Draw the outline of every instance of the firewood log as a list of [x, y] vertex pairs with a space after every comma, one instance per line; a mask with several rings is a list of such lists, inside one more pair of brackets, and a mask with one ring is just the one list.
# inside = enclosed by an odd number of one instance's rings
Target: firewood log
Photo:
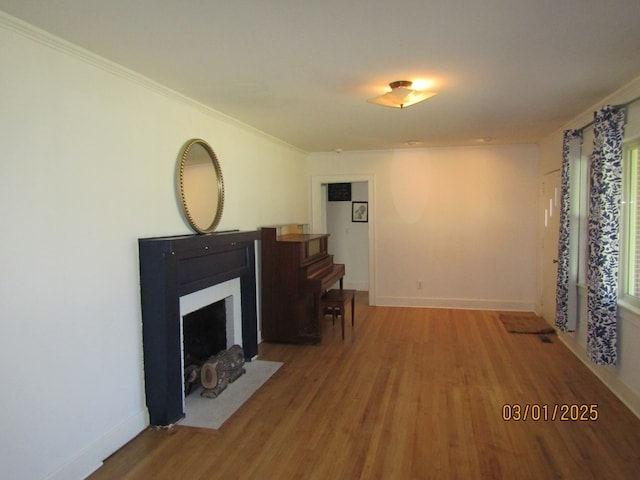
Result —
[[189, 364], [184, 370], [185, 395], [189, 395], [193, 389], [197, 386], [200, 379], [200, 366], [193, 364]]
[[217, 356], [213, 356], [204, 363], [201, 368], [200, 373], [201, 378], [201, 382], [204, 388], [213, 388], [217, 385], [219, 381], [218, 368], [218, 361]]
[[227, 350], [224, 350], [209, 358], [202, 366], [200, 372], [202, 385], [204, 389], [201, 395], [205, 397], [210, 397], [214, 398], [227, 387], [229, 383], [234, 381], [247, 371], [243, 368], [244, 362], [244, 354], [241, 346], [234, 345]]

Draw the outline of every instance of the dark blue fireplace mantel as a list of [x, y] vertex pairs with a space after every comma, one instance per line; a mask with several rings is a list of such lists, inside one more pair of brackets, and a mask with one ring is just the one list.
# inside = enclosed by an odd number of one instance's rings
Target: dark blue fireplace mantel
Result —
[[139, 239], [140, 276], [146, 399], [151, 425], [171, 425], [184, 417], [183, 404], [183, 373], [181, 363], [182, 348], [180, 326], [180, 297], [235, 278], [240, 278], [242, 317], [242, 335], [245, 358], [250, 361], [258, 352], [257, 335], [256, 285], [255, 264], [255, 242], [260, 236], [258, 231], [233, 231], [208, 234]]

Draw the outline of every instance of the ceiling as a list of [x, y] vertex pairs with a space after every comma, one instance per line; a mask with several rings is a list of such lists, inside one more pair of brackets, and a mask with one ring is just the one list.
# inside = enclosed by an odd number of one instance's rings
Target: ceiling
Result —
[[[321, 0], [235, 0], [0, 0], [0, 10], [104, 57], [305, 151], [372, 150], [406, 147], [406, 141], [416, 141], [418, 146], [474, 145], [481, 143], [535, 143], [640, 74], [640, 0]], [[366, 99], [388, 91], [387, 84], [396, 80], [428, 81], [438, 95], [424, 102], [401, 110], [366, 103]]]

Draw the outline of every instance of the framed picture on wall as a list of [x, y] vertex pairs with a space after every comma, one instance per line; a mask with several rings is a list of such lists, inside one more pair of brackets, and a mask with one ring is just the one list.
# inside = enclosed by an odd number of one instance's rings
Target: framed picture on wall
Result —
[[352, 222], [368, 222], [368, 202], [358, 202], [354, 201], [352, 204]]

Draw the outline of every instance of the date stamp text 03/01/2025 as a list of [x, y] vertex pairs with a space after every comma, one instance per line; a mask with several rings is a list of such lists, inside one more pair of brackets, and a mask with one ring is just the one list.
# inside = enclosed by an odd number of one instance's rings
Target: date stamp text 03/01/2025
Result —
[[502, 417], [504, 421], [574, 421], [597, 421], [599, 417], [598, 404], [533, 404], [504, 404], [502, 408]]

